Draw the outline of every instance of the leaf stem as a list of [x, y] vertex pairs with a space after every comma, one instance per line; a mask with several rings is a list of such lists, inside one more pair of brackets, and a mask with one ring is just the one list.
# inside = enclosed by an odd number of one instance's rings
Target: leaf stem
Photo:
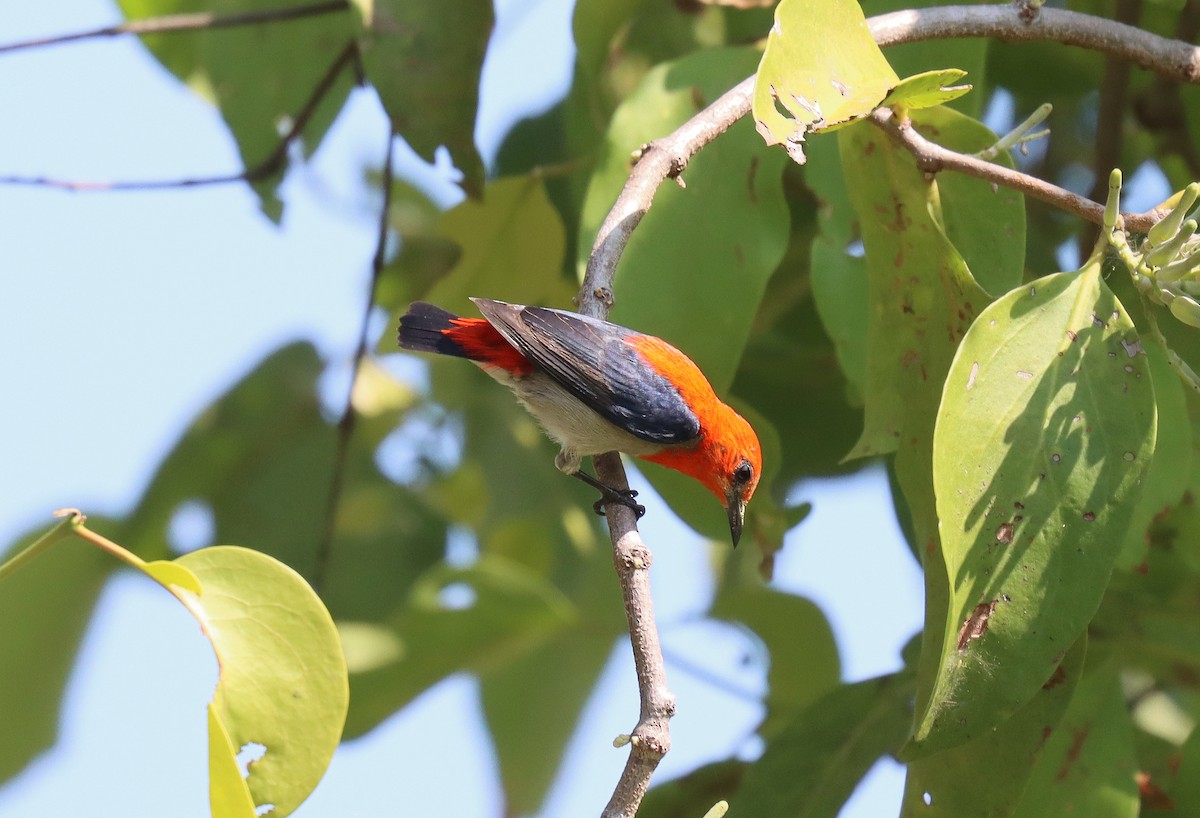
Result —
[[63, 509], [55, 512], [55, 516], [66, 517], [44, 534], [24, 549], [0, 565], [0, 582], [41, 554], [61, 539], [71, 534], [77, 519], [82, 519], [83, 515], [74, 509]]

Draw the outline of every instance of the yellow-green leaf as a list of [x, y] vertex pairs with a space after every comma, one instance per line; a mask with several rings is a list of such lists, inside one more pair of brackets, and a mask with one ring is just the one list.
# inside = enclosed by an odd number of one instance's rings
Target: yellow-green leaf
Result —
[[909, 109], [918, 109], [934, 107], [958, 98], [972, 89], [970, 85], [953, 86], [952, 84], [966, 75], [966, 72], [959, 69], [943, 69], [921, 73], [906, 78], [893, 88], [879, 104], [883, 106], [903, 106]]
[[[251, 765], [248, 783], [255, 804], [274, 804], [273, 815], [285, 816], [293, 812], [319, 782], [340, 739], [348, 705], [348, 687], [346, 665], [333, 621], [312, 588], [293, 570], [261, 552], [233, 546], [218, 546], [186, 554], [177, 561], [197, 577], [204, 591], [199, 595], [175, 585], [170, 588], [197, 618], [214, 647], [221, 671], [211, 710], [232, 750], [252, 743], [265, 746], [265, 755]], [[209, 749], [217, 768], [210, 773], [223, 798], [237, 799], [229, 790], [225, 751]]]
[[207, 707], [209, 748], [209, 777], [210, 807], [213, 818], [255, 818], [255, 805], [246, 781], [242, 776], [237, 763], [237, 751], [220, 720], [212, 703]]
[[802, 146], [805, 133], [835, 126], [867, 115], [900, 81], [874, 41], [858, 3], [853, 0], [782, 0], [775, 12], [775, 19], [756, 78], [752, 112], [759, 132], [769, 145], [784, 144], [796, 162], [805, 162]]

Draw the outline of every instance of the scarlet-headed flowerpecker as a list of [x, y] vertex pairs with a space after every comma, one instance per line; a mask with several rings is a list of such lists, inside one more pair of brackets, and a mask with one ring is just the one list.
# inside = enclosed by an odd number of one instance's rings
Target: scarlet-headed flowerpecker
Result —
[[708, 380], [686, 355], [659, 338], [576, 313], [473, 298], [484, 318], [462, 318], [426, 302], [414, 302], [399, 323], [399, 345], [405, 349], [467, 358], [510, 389], [561, 449], [554, 461], [559, 469], [601, 489], [604, 502], [617, 501], [643, 512], [628, 493], [615, 492], [580, 470], [583, 457], [618, 450], [674, 469], [701, 481], [726, 507], [733, 544], [737, 546], [743, 527], [745, 507], [756, 489], [761, 471], [760, 442], [749, 423], [717, 397]]

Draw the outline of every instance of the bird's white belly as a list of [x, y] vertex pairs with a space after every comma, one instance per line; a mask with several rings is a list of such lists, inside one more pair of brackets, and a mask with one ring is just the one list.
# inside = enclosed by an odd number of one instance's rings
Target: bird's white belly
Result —
[[601, 416], [544, 373], [535, 372], [518, 380], [502, 369], [484, 366], [484, 370], [496, 380], [509, 387], [553, 440], [561, 445], [562, 451], [556, 460], [556, 465], [568, 474], [578, 471], [583, 457], [611, 451], [619, 451], [638, 456], [654, 454], [662, 450], [664, 445], [644, 440], [621, 429]]

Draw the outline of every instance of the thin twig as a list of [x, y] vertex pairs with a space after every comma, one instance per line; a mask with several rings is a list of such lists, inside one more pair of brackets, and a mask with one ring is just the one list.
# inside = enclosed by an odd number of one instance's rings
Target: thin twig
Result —
[[4, 44], [0, 44], [0, 54], [35, 48], [57, 45], [89, 39], [134, 35], [139, 36], [255, 25], [280, 22], [344, 11], [350, 8], [348, 0], [327, 0], [306, 6], [291, 6], [225, 15], [207, 13], [177, 14], [131, 21], [90, 30]]
[[337, 425], [337, 437], [323, 528], [316, 552], [312, 585], [318, 592], [326, 579], [336, 527], [336, 520], [341, 498], [350, 444], [357, 422], [358, 415], [354, 405], [354, 390], [369, 347], [369, 328], [380, 279], [385, 266], [394, 176], [393, 163], [395, 138], [389, 122], [387, 143], [381, 181], [383, 197], [378, 225], [377, 239], [371, 267], [371, 276], [360, 327], [359, 337], [352, 361], [351, 374], [344, 409]]
[[[1104, 223], [1104, 206], [1044, 180], [1012, 169], [947, 149], [928, 140], [913, 128], [910, 120], [897, 121], [891, 109], [878, 109], [868, 118], [910, 152], [921, 170], [933, 174], [946, 170], [952, 170], [1014, 189], [1066, 211], [1097, 225]], [[1144, 213], [1121, 213], [1126, 228], [1136, 232], [1145, 232], [1162, 217], [1163, 213], [1152, 209]]]
[[0, 176], [0, 185], [36, 186], [78, 192], [170, 189], [243, 182], [255, 182], [268, 178], [283, 168], [291, 145], [303, 132], [320, 104], [329, 93], [341, 72], [356, 62], [358, 55], [356, 43], [350, 41], [338, 55], [318, 83], [300, 111], [292, 118], [290, 126], [269, 155], [254, 165], [238, 173], [215, 176], [165, 180], [123, 181], [111, 182], [68, 180], [42, 176]]

